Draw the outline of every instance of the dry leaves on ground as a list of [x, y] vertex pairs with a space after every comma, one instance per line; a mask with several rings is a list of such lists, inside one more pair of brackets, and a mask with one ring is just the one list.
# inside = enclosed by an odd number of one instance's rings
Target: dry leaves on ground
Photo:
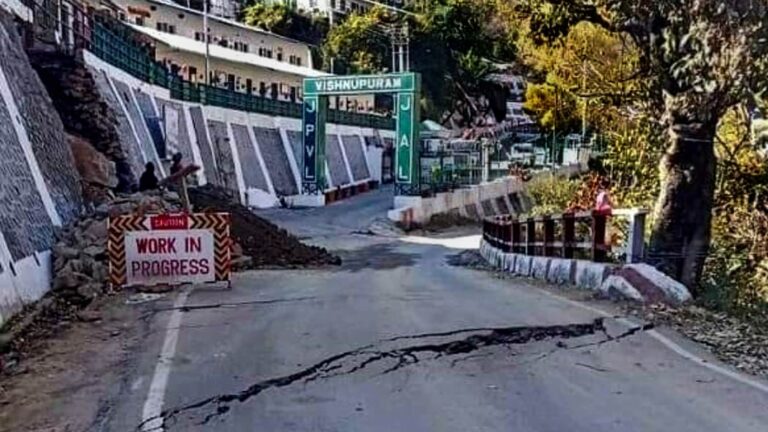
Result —
[[721, 360], [747, 373], [768, 378], [768, 328], [764, 325], [740, 319], [722, 312], [716, 312], [694, 305], [688, 306], [678, 309], [659, 304], [646, 306], [643, 310], [635, 310], [645, 319], [661, 325], [668, 325], [680, 333], [705, 346], [716, 356]]

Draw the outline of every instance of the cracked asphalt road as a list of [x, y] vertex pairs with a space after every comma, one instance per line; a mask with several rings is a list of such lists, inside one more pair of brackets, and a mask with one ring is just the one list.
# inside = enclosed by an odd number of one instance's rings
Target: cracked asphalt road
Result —
[[[160, 431], [382, 431], [662, 431], [768, 431], [768, 395], [687, 360], [650, 337], [642, 323], [628, 329], [625, 325], [552, 295], [521, 279], [499, 279], [489, 273], [448, 265], [449, 258], [460, 250], [440, 246], [440, 241], [404, 242], [392, 237], [360, 235], [375, 218], [382, 216], [391, 201], [391, 192], [383, 190], [322, 209], [266, 211], [264, 215], [310, 241], [340, 252], [346, 262], [341, 268], [237, 273], [231, 291], [208, 285], [191, 291], [185, 305], [157, 304], [150, 336], [130, 378], [129, 389], [113, 409], [104, 431], [141, 430], [142, 411], [172, 313], [180, 313], [178, 340], [165, 392]], [[697, 346], [688, 344], [684, 347], [698, 353]]]

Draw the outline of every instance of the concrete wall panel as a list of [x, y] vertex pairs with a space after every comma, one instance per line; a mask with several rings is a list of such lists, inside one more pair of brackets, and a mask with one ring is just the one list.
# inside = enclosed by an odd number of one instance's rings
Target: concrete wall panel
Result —
[[334, 134], [330, 134], [326, 136], [326, 160], [330, 173], [333, 186], [342, 186], [351, 183], [345, 162], [342, 154], [338, 135]]
[[274, 187], [277, 194], [285, 196], [298, 194], [298, 189], [291, 170], [289, 161], [278, 130], [270, 128], [254, 127], [254, 134]]
[[238, 124], [231, 124], [232, 128], [233, 134], [237, 147], [246, 187], [251, 188], [256, 188], [269, 193], [269, 187], [255, 151], [247, 126]]
[[349, 162], [353, 177], [356, 182], [365, 180], [371, 178], [365, 155], [363, 151], [363, 144], [359, 135], [341, 135], [342, 141], [347, 158]]

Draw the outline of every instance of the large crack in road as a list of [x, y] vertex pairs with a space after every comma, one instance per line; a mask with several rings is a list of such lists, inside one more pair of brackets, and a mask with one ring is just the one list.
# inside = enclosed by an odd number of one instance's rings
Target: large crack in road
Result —
[[[487, 347], [517, 345], [546, 340], [558, 339], [555, 350], [584, 348], [617, 341], [653, 327], [651, 323], [633, 327], [618, 335], [612, 337], [607, 331], [602, 317], [589, 322], [561, 325], [543, 326], [492, 327], [465, 329], [435, 333], [399, 336], [381, 340], [375, 344], [365, 346], [328, 357], [306, 368], [291, 374], [260, 381], [237, 393], [215, 395], [184, 406], [164, 410], [158, 417], [147, 419], [136, 428], [141, 431], [167, 430], [175, 424], [181, 415], [197, 413], [202, 419], [198, 424], [206, 424], [215, 418], [227, 414], [232, 403], [243, 403], [269, 389], [285, 387], [297, 383], [309, 383], [314, 381], [352, 374], [384, 362], [381, 374], [387, 374], [422, 361], [431, 361], [439, 358], [472, 353]], [[386, 349], [376, 348], [397, 341], [456, 337], [460, 338], [441, 342], [424, 342]], [[597, 341], [570, 346], [561, 341], [598, 334], [603, 334], [604, 338]]]

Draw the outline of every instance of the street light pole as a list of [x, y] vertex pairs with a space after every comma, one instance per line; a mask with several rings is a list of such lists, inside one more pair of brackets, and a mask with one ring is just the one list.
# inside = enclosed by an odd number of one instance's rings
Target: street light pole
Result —
[[205, 48], [205, 84], [210, 86], [210, 49], [209, 44], [210, 40], [208, 21], [208, 4], [209, 0], [204, 0], [203, 21], [204, 32]]
[[[335, 12], [333, 6], [329, 8], [329, 33], [332, 31], [334, 23], [334, 18]], [[334, 65], [335, 61], [334, 57], [330, 57], [330, 73], [333, 74], [334, 72]]]
[[[586, 133], [587, 121], [586, 117], [587, 115], [587, 103], [588, 99], [583, 94], [582, 96], [583, 100], [582, 109], [582, 133], [581, 144], [584, 145], [586, 137]], [[585, 91], [586, 85], [586, 60], [584, 60], [582, 70], [582, 95]]]

